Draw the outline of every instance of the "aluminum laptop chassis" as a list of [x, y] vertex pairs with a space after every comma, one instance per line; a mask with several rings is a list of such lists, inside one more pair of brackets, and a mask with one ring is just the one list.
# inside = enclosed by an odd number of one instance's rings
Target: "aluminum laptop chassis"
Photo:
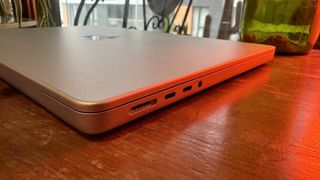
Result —
[[[211, 54], [204, 54], [195, 48], [186, 48], [189, 53], [194, 49], [194, 61], [189, 61], [184, 57], [188, 63], [193, 63], [195, 67], [200, 63], [202, 59], [210, 59], [212, 55], [212, 65], [207, 65], [195, 70], [189, 71], [189, 69], [185, 71], [181, 70], [183, 73], [154, 83], [148, 84], [129, 91], [121, 90], [122, 94], [104, 99], [85, 100], [75, 97], [71, 94], [55, 87], [51, 81], [40, 77], [34, 77], [38, 74], [31, 74], [32, 67], [25, 70], [19, 66], [21, 63], [20, 56], [16, 57], [6, 52], [5, 56], [1, 55], [4, 51], [0, 51], [0, 77], [5, 81], [12, 85], [42, 105], [50, 111], [80, 131], [89, 134], [96, 134], [105, 132], [179, 100], [196, 93], [225, 80], [263, 64], [273, 59], [275, 48], [271, 46], [244, 43], [219, 40], [200, 39], [189, 37], [180, 37], [166, 34], [124, 30], [120, 29], [78, 27], [80, 28], [54, 28], [56, 32], [51, 32], [51, 36], [60, 33], [72, 29], [79, 36], [86, 38], [93, 34], [101, 34], [101, 30], [108, 32], [112, 32], [112, 38], [116, 37], [123, 38], [134, 37], [130, 43], [138, 43], [143, 39], [148, 39], [146, 43], [151, 39], [153, 43], [164, 43], [161, 38], [173, 39], [175, 41], [184, 41], [183, 44], [179, 43], [174, 45], [181, 46], [186, 42], [190, 43], [202, 41], [195, 46], [201, 46], [203, 40], [205, 46], [212, 44], [212, 51], [215, 52], [216, 44], [220, 44], [226, 50], [223, 52], [216, 51], [216, 57]], [[151, 72], [151, 79], [159, 79], [161, 75], [156, 71], [158, 67], [154, 67]], [[174, 56], [178, 61], [182, 61], [177, 54], [166, 54], [160, 58]], [[17, 32], [20, 38], [25, 33], [27, 37], [31, 30]], [[91, 89], [91, 93], [96, 93], [98, 86]], [[245, 53], [241, 54], [236, 48], [242, 48]], [[45, 34], [45, 29], [43, 30], [34, 30]], [[141, 66], [149, 67], [149, 64], [141, 64]], [[150, 60], [150, 63], [158, 61], [156, 57], [155, 60]], [[13, 61], [6, 59], [11, 57], [16, 60]], [[166, 62], [168, 68], [173, 64]], [[145, 52], [141, 52], [141, 57], [145, 55]], [[37, 53], [35, 53], [34, 58], [37, 58]], [[133, 55], [129, 53], [128, 58]], [[156, 74], [154, 78], [152, 71]], [[221, 62], [216, 61], [221, 58]], [[143, 46], [148, 46], [148, 44], [144, 44]], [[6, 47], [0, 47], [1, 50]], [[169, 68], [168, 72], [173, 70]], [[114, 77], [117, 78], [117, 72]], [[5, 31], [9, 34], [16, 35]], [[125, 49], [122, 53], [126, 53]], [[227, 53], [234, 54], [232, 56]], [[137, 59], [138, 63], [142, 63]], [[79, 91], [83, 91], [80, 87]], [[51, 68], [58, 68], [54, 66]]]

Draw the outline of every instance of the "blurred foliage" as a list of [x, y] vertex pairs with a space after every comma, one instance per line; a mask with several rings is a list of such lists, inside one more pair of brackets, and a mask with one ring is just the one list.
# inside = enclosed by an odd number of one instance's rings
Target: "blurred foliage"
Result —
[[38, 26], [41, 27], [62, 26], [61, 25], [60, 11], [59, 4], [59, 0], [37, 0], [37, 6], [36, 4], [37, 10]]

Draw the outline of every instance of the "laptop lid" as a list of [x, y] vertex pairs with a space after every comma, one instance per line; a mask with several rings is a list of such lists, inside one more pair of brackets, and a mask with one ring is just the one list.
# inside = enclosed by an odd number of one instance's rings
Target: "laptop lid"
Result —
[[173, 35], [163, 33], [149, 32], [102, 27], [72, 27], [68, 28], [53, 28], [0, 30], [0, 38], [4, 43], [0, 43], [0, 77], [26, 94], [71, 125], [81, 131], [90, 134], [95, 134], [107, 131], [198, 92], [222, 81], [244, 72], [267, 62], [273, 58], [275, 48], [271, 46], [212, 39], [207, 39]]
[[13, 30], [2, 30], [0, 34], [3, 43], [0, 44], [0, 60], [1, 64], [38, 83], [45, 88], [41, 90], [70, 107], [82, 112], [97, 112], [106, 110], [169, 87], [174, 84], [179, 84], [196, 76], [201, 76], [242, 62], [251, 57], [272, 52], [274, 48], [269, 46], [235, 42], [213, 39], [206, 39], [152, 32], [148, 32], [102, 27], [74, 27], [68, 28], [21, 29]]

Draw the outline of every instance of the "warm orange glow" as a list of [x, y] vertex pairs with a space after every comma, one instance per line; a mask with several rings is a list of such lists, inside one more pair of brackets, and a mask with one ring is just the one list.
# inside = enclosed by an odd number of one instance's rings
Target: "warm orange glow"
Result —
[[288, 146], [288, 159], [290, 159], [291, 173], [290, 175], [292, 179], [320, 179], [320, 173], [318, 170], [320, 167], [320, 121], [319, 117], [320, 111], [320, 83], [319, 79], [320, 75], [320, 71], [314, 71], [313, 74], [307, 74], [307, 69], [315, 68], [311, 62], [307, 60], [305, 65], [302, 69], [306, 74], [305, 76], [301, 76], [300, 87], [301, 87], [294, 98], [298, 102], [296, 107], [292, 109], [296, 110], [292, 112], [292, 126], [290, 131], [288, 131], [289, 135], [288, 139], [290, 146]]

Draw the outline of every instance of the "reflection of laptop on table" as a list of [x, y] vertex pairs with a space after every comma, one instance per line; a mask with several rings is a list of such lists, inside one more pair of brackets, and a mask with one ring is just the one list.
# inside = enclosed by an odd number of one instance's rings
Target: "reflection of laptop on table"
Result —
[[93, 134], [104, 132], [151, 112], [241, 73], [265, 63], [273, 58], [275, 47], [269, 46], [210, 39], [203, 39], [184, 36], [177, 36], [160, 33], [146, 32], [112, 28], [92, 27], [74, 27], [72, 28], [28, 29], [0, 30], [0, 39], [5, 42], [0, 44], [0, 77], [20, 90], [41, 104], [49, 110], [82, 132]]

